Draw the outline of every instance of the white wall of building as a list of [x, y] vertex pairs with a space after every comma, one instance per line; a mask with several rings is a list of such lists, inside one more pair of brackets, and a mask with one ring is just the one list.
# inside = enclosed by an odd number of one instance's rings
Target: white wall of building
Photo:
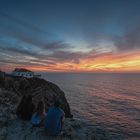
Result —
[[21, 76], [25, 77], [30, 78], [34, 76], [34, 73], [32, 72], [13, 72], [12, 74], [15, 76]]

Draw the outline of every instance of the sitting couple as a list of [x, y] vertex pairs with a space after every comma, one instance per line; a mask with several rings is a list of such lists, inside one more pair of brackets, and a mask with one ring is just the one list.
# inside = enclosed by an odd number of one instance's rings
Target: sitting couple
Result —
[[[23, 98], [20, 103], [17, 109], [17, 114], [20, 119], [25, 120], [30, 120], [31, 118], [32, 126], [34, 127], [38, 127], [45, 126], [45, 131], [47, 135], [51, 135], [56, 136], [60, 134], [63, 126], [64, 117], [65, 115], [63, 110], [61, 109], [60, 108], [60, 103], [59, 101], [55, 101], [54, 106], [49, 108], [49, 109], [46, 115], [45, 108], [45, 106], [43, 102], [41, 101], [38, 103], [37, 108], [35, 112], [36, 113], [32, 113], [35, 111], [33, 111], [35, 107], [34, 106], [32, 103], [32, 97], [30, 96], [28, 97], [23, 97]], [[31, 115], [32, 114], [34, 115]]]
[[45, 107], [43, 103], [43, 102], [40, 101], [38, 104], [37, 108], [37, 112], [34, 113], [31, 120], [33, 127], [35, 126], [39, 127], [45, 125], [45, 131], [47, 135], [51, 135], [56, 136], [60, 134], [63, 126], [64, 117], [64, 113], [62, 109], [60, 109], [60, 103], [59, 101], [55, 101], [54, 106], [55, 107], [50, 107], [46, 115], [45, 111]]

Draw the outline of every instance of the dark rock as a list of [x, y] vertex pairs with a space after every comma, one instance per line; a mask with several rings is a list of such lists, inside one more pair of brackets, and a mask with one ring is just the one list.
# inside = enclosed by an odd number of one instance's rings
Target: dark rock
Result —
[[[15, 92], [19, 97], [22, 97], [24, 95], [32, 95], [33, 97], [33, 101], [35, 105], [41, 100], [43, 100], [46, 106], [46, 112], [50, 106], [53, 106], [55, 100], [59, 100], [61, 103], [61, 108], [64, 110], [66, 117], [72, 117], [70, 110], [69, 104], [68, 103], [65, 97], [65, 95], [63, 91], [56, 85], [55, 84], [50, 82], [43, 79], [37, 78], [33, 78], [15, 77], [5, 77], [4, 82], [3, 80], [4, 86], [4, 88], [7, 90]], [[14, 100], [11, 101], [14, 102]]]

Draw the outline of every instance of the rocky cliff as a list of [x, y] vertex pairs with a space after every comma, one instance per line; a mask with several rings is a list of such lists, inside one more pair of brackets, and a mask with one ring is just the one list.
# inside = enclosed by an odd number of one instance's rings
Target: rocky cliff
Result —
[[70, 118], [66, 118], [64, 122], [63, 132], [60, 136], [56, 137], [46, 136], [44, 132], [44, 128], [36, 128], [32, 130], [31, 127], [31, 123], [28, 121], [23, 121], [19, 120], [15, 114], [15, 112], [16, 108], [21, 96], [26, 94], [30, 94], [33, 96], [35, 105], [40, 99], [42, 99], [43, 98], [47, 107], [51, 106], [53, 103], [55, 99], [57, 99], [61, 100], [62, 105], [61, 106], [64, 110], [66, 114], [67, 117], [71, 117], [70, 109], [66, 99], [64, 93], [59, 87], [54, 84], [49, 82], [42, 79], [33, 78], [29, 79], [13, 77], [5, 77], [7, 78], [1, 80], [2, 82], [0, 85], [0, 140], [63, 140], [96, 140], [115, 140], [110, 136], [102, 129], [98, 127], [90, 125], [80, 120], [78, 120]]
[[14, 92], [6, 90], [0, 88], [0, 140], [116, 140], [111, 137], [102, 129], [98, 127], [90, 125], [80, 120], [78, 120], [71, 118], [66, 118], [64, 122], [64, 126], [62, 131], [63, 133], [57, 137], [46, 136], [44, 132], [44, 127], [31, 129], [31, 123], [28, 121], [23, 121], [18, 119], [15, 114], [15, 108], [16, 108], [19, 97]]
[[65, 97], [65, 95], [63, 91], [56, 85], [55, 84], [50, 82], [43, 79], [37, 78], [28, 78], [18, 77], [6, 76], [5, 78], [1, 79], [1, 82], [0, 87], [9, 91], [11, 91], [15, 93], [20, 101], [20, 98], [24, 95], [32, 95], [33, 97], [33, 101], [35, 105], [39, 102], [37, 101], [43, 100], [45, 104], [46, 108], [46, 112], [50, 106], [52, 106], [55, 100], [59, 100], [61, 103], [61, 108], [64, 110], [66, 117], [72, 117], [70, 110], [69, 104], [68, 103]]

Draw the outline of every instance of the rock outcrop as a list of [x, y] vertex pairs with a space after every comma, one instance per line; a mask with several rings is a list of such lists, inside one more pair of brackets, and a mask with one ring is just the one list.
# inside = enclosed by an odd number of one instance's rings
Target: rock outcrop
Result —
[[2, 140], [6, 138], [8, 133], [7, 131], [9, 123], [9, 120], [11, 120], [15, 118], [16, 117], [15, 113], [15, 109], [18, 101], [18, 96], [13, 92], [1, 89], [0, 90], [0, 140]]
[[33, 101], [35, 105], [39, 102], [37, 101], [43, 100], [45, 104], [46, 108], [46, 112], [48, 108], [53, 105], [55, 100], [59, 100], [61, 103], [61, 108], [64, 110], [66, 117], [72, 117], [70, 110], [69, 104], [68, 103], [65, 97], [65, 95], [63, 91], [56, 85], [55, 84], [50, 82], [43, 79], [37, 78], [32, 78], [14, 77], [6, 76], [1, 85], [0, 86], [2, 88], [6, 89], [6, 90], [14, 92], [19, 98], [23, 96], [24, 95], [32, 95], [33, 97]]

